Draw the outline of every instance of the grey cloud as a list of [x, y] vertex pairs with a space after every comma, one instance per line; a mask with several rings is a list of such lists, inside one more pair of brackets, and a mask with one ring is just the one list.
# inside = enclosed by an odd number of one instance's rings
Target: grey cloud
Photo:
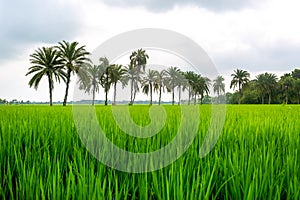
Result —
[[55, 43], [63, 39], [66, 39], [75, 35], [80, 29], [80, 17], [75, 7], [67, 5], [60, 5], [55, 1], [46, 0], [42, 1], [38, 0], [29, 0], [25, 1], [21, 0], [11, 0], [9, 1], [1, 1], [0, 6], [0, 24], [1, 28], [0, 37], [0, 60], [7, 59], [15, 55], [17, 50], [26, 44], [41, 42], [42, 43]]
[[124, 7], [142, 6], [149, 10], [149, 11], [156, 12], [161, 12], [169, 10], [173, 8], [174, 6], [179, 5], [190, 5], [202, 7], [208, 9], [208, 10], [217, 11], [238, 10], [250, 5], [255, 1], [260, 2], [256, 0], [101, 0], [106, 4], [115, 6]]

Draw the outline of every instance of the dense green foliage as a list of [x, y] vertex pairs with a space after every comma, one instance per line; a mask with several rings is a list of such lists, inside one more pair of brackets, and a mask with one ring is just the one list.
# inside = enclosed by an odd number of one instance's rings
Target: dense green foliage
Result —
[[[207, 105], [200, 106], [201, 118], [198, 135], [187, 152], [174, 163], [161, 170], [142, 174], [133, 174], [121, 172], [105, 166], [90, 155], [81, 142], [74, 126], [71, 107], [25, 106], [0, 106], [0, 199], [12, 198], [27, 199], [169, 199], [295, 199], [300, 199], [300, 157], [299, 152], [300, 136], [300, 107], [276, 105], [266, 106], [227, 106], [226, 122], [222, 133], [217, 144], [209, 155], [201, 160], [198, 156], [200, 147], [208, 126], [211, 108]], [[130, 138], [120, 131], [112, 120], [110, 107], [96, 106], [97, 115], [101, 125], [107, 134], [108, 138], [113, 139], [120, 147], [133, 151], [144, 151], [150, 148], [159, 148], [169, 142], [178, 126], [179, 112], [179, 106], [164, 106], [168, 114], [168, 118], [165, 126], [161, 133], [150, 139], [138, 139]], [[149, 123], [149, 117], [144, 114], [148, 112], [149, 106], [130, 106], [132, 116], [135, 122], [142, 125]]]

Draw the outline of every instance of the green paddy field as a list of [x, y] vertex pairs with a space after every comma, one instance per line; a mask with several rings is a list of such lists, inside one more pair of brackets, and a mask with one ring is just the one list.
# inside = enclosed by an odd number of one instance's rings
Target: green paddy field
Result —
[[[172, 164], [162, 169], [146, 173], [128, 173], [119, 171], [106, 166], [93, 157], [86, 149], [78, 135], [73, 119], [72, 106], [63, 107], [59, 106], [50, 107], [43, 105], [11, 105], [9, 106], [0, 106], [0, 199], [167, 199], [285, 199], [300, 199], [300, 106], [292, 105], [228, 105], [224, 127], [218, 142], [211, 152], [205, 158], [199, 159], [199, 150], [209, 125], [210, 115], [210, 105], [200, 105], [200, 123], [197, 135], [192, 144], [185, 154]], [[145, 139], [135, 138], [122, 132], [114, 122], [110, 107], [99, 106], [95, 108], [98, 120], [107, 137], [121, 148], [134, 152], [144, 152], [161, 148], [172, 140], [180, 122], [180, 107], [166, 105], [167, 121], [161, 132], [151, 138]], [[130, 106], [131, 117], [139, 125], [145, 126], [150, 120], [148, 114], [149, 106], [143, 105]]]

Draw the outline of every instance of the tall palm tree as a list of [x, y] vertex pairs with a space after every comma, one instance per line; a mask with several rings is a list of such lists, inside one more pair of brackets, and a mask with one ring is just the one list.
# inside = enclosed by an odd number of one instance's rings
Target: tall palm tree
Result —
[[219, 75], [214, 81], [213, 79], [214, 84], [213, 82], [213, 88], [214, 92], [216, 92], [217, 93], [218, 103], [220, 103], [220, 95], [222, 92], [225, 93], [225, 84], [223, 83], [224, 79], [223, 77]]
[[172, 105], [174, 105], [175, 101], [175, 88], [177, 87], [178, 83], [178, 78], [180, 73], [180, 69], [176, 68], [178, 67], [172, 67], [172, 66], [168, 68], [166, 72], [167, 72], [168, 76], [168, 82], [167, 80], [169, 89], [172, 93]]
[[127, 83], [125, 83], [125, 79], [123, 78], [126, 73], [126, 72], [125, 68], [121, 65], [118, 65], [116, 64], [111, 66], [111, 83], [112, 83], [114, 87], [113, 104], [114, 105], [116, 105], [116, 95], [117, 87], [116, 87], [118, 82], [121, 82], [123, 86], [124, 85]]
[[[132, 52], [132, 54], [130, 56], [130, 61], [129, 70], [131, 70], [131, 72], [135, 71], [134, 73], [138, 75], [141, 75], [143, 69], [144, 72], [147, 63], [147, 59], [149, 59], [149, 57], [145, 50], [141, 49], [137, 49], [139, 50]], [[131, 79], [131, 85], [130, 83], [131, 89], [131, 94], [130, 105], [133, 105], [136, 94], [138, 91], [138, 83], [134, 82], [134, 79]]]
[[190, 105], [190, 102], [193, 95], [194, 97], [194, 92], [193, 90], [195, 83], [197, 80], [197, 74], [195, 72], [191, 71], [188, 71], [184, 73], [184, 75], [186, 79], [188, 82], [188, 105]]
[[105, 57], [101, 57], [99, 60], [101, 64], [100, 65], [101, 70], [105, 73], [102, 74], [101, 80], [101, 84], [104, 89], [105, 95], [105, 104], [107, 107], [108, 103], [108, 93], [110, 89], [112, 82], [111, 78], [112, 72], [112, 67], [109, 63], [109, 60]]
[[142, 81], [142, 91], [146, 94], [148, 95], [150, 92], [150, 106], [152, 105], [153, 99], [153, 89], [156, 82], [155, 82], [157, 78], [156, 79], [158, 72], [154, 70], [148, 69], [148, 70], [145, 74]]
[[135, 68], [134, 69], [130, 63], [125, 69], [126, 71], [126, 75], [125, 73], [124, 79], [128, 82], [130, 82], [131, 93], [129, 105], [133, 105], [135, 98], [136, 94], [139, 90], [139, 83], [141, 79], [141, 72], [137, 72], [139, 71]]
[[181, 71], [180, 72], [177, 78], [177, 82], [178, 96], [178, 105], [182, 104], [181, 103], [181, 92], [184, 92], [187, 88], [188, 90], [189, 85], [188, 81], [185, 77], [184, 75], [185, 73]]
[[154, 87], [154, 91], [158, 91], [159, 95], [159, 98], [158, 105], [161, 105], [161, 99], [162, 93], [164, 90], [164, 89], [167, 85], [167, 72], [165, 70], [161, 70], [163, 71], [157, 72], [157, 74]]
[[79, 69], [78, 74], [79, 79], [78, 81], [80, 85], [79, 84], [79, 89], [82, 89], [89, 93], [92, 93], [92, 105], [94, 105], [95, 97], [96, 92], [99, 92], [101, 83], [101, 76], [103, 73], [103, 71], [100, 65], [95, 65], [88, 63], [86, 63]]
[[66, 106], [67, 102], [69, 87], [70, 82], [71, 78], [71, 73], [77, 73], [80, 67], [81, 66], [89, 60], [86, 56], [88, 56], [90, 53], [86, 51], [85, 46], [77, 46], [80, 44], [77, 42], [73, 42], [71, 43], [64, 41], [60, 42], [59, 41], [59, 46], [56, 47], [60, 52], [61, 59], [63, 60], [65, 68], [66, 68], [67, 72], [66, 86], [65, 95], [63, 102], [63, 106]]
[[211, 80], [209, 78], [205, 77], [203, 77], [199, 75], [199, 77], [197, 83], [196, 91], [199, 93], [200, 97], [200, 104], [202, 105], [205, 92], [207, 96], [209, 93], [209, 88], [211, 84]]
[[52, 47], [42, 47], [35, 51], [35, 53], [31, 54], [30, 57], [30, 63], [33, 65], [29, 68], [29, 72], [25, 75], [34, 74], [32, 78], [30, 79], [29, 84], [30, 87], [34, 86], [35, 89], [38, 89], [39, 84], [41, 80], [44, 76], [47, 76], [48, 80], [49, 93], [50, 99], [50, 106], [54, 105], [53, 104], [52, 99], [52, 92], [54, 88], [54, 78], [56, 79], [55, 80], [60, 82], [60, 78], [61, 79], [66, 82], [66, 74], [63, 70], [63, 64], [62, 60], [59, 56], [58, 52]]
[[238, 103], [240, 104], [242, 95], [242, 89], [243, 85], [247, 83], [248, 82], [249, 82], [250, 75], [247, 71], [238, 69], [233, 71], [235, 72], [232, 74], [231, 75], [233, 78], [230, 85], [231, 86], [229, 87], [234, 89], [237, 85], [238, 87], [239, 95], [238, 99]]

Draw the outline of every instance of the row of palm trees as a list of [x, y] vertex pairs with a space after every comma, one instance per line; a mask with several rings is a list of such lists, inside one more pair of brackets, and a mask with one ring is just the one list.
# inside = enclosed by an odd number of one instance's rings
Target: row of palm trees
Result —
[[[145, 50], [139, 49], [130, 55], [130, 63], [126, 66], [115, 64], [110, 64], [109, 60], [105, 57], [100, 57], [99, 64], [95, 64], [87, 57], [91, 54], [85, 50], [85, 46], [80, 46], [78, 42], [70, 42], [62, 41], [55, 46], [38, 48], [30, 57], [31, 67], [26, 75], [33, 75], [29, 82], [29, 86], [37, 89], [42, 78], [46, 77], [48, 82], [50, 101], [50, 106], [52, 106], [52, 94], [54, 87], [54, 81], [60, 82], [62, 81], [66, 84], [66, 88], [63, 103], [64, 107], [67, 103], [69, 87], [72, 75], [77, 74], [79, 78], [79, 84], [81, 89], [88, 93], [92, 94], [92, 104], [94, 105], [96, 95], [103, 87], [105, 94], [105, 105], [108, 105], [108, 93], [113, 87], [113, 104], [116, 104], [117, 83], [123, 87], [130, 86], [130, 105], [134, 104], [137, 93], [141, 91], [150, 97], [149, 101], [151, 106], [153, 102], [153, 93], [158, 93], [158, 104], [160, 105], [162, 101], [162, 94], [169, 91], [172, 95], [172, 104], [175, 105], [175, 92], [178, 91], [178, 104], [181, 103], [182, 92], [188, 91], [188, 105], [192, 102], [196, 105], [198, 98], [201, 105], [205, 96], [209, 94], [209, 89], [211, 85], [214, 91], [217, 95], [215, 103], [222, 103], [221, 98], [225, 97], [225, 89], [224, 78], [221, 76], [216, 77], [213, 81], [192, 71], [183, 72], [178, 67], [169, 67], [168, 69], [159, 71], [145, 68], [149, 57]], [[286, 74], [281, 77], [279, 81], [276, 75], [271, 73], [264, 73], [256, 76], [254, 80], [250, 80], [250, 73], [241, 69], [236, 69], [231, 75], [232, 79], [230, 84], [230, 88], [237, 89], [237, 96], [238, 102], [240, 105], [245, 90], [251, 86], [259, 95], [263, 104], [266, 96], [268, 97], [268, 103], [270, 104], [276, 90], [281, 87], [285, 94], [285, 102], [288, 103], [291, 89], [296, 91], [300, 103], [300, 73], [298, 69], [294, 70], [291, 74]]]
[[[130, 63], [126, 66], [115, 64], [110, 64], [106, 57], [101, 57], [98, 65], [93, 63], [88, 57], [90, 53], [86, 51], [85, 46], [79, 46], [78, 42], [70, 43], [62, 40], [57, 46], [40, 48], [30, 55], [30, 59], [31, 67], [26, 75], [33, 75], [29, 82], [29, 86], [37, 89], [42, 78], [47, 77], [49, 89], [50, 103], [52, 107], [52, 94], [54, 87], [54, 81], [61, 81], [65, 82], [66, 86], [65, 94], [63, 103], [64, 107], [67, 103], [69, 87], [72, 74], [78, 74], [80, 89], [92, 94], [92, 103], [94, 106], [95, 96], [103, 87], [105, 94], [105, 105], [108, 105], [108, 94], [112, 86], [114, 91], [113, 100], [113, 104], [116, 104], [117, 83], [121, 83], [123, 87], [130, 85], [130, 106], [134, 103], [137, 94], [141, 88], [143, 93], [150, 95], [150, 106], [153, 102], [153, 93], [156, 92], [159, 94], [159, 106], [161, 102], [162, 93], [166, 91], [172, 93], [172, 104], [175, 105], [175, 91], [177, 88], [179, 100], [178, 105], [181, 101], [181, 92], [187, 90], [189, 95], [188, 104], [193, 99], [195, 105], [197, 101], [197, 97], [200, 97], [200, 102], [202, 103], [204, 96], [209, 94], [209, 88], [211, 84], [211, 80], [196, 73], [191, 71], [183, 72], [177, 67], [170, 67], [166, 70], [159, 71], [150, 69], [146, 70], [146, 65], [149, 57], [145, 50], [139, 49], [130, 55]], [[225, 92], [224, 78], [220, 76], [214, 82], [214, 90], [219, 95]]]

